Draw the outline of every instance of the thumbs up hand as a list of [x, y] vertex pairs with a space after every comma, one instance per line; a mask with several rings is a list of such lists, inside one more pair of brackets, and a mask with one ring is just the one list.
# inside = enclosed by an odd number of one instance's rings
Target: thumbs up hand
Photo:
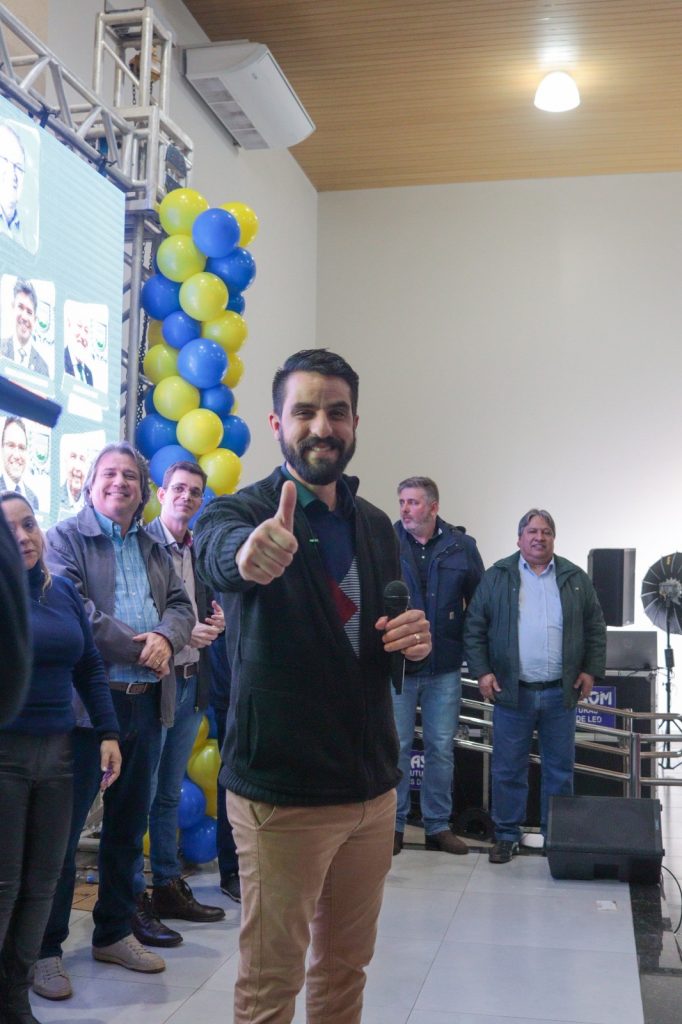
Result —
[[245, 580], [265, 585], [280, 577], [291, 563], [298, 548], [298, 543], [293, 532], [294, 516], [297, 497], [295, 484], [291, 481], [286, 481], [283, 485], [278, 508], [274, 517], [265, 521], [255, 528], [236, 553], [236, 564], [241, 577]]

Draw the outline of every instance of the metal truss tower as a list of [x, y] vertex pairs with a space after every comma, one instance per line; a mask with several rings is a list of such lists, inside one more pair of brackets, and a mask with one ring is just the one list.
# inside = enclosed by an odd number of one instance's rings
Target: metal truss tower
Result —
[[123, 436], [133, 441], [139, 406], [140, 358], [144, 328], [139, 299], [143, 279], [150, 272], [143, 267], [160, 234], [156, 205], [167, 191], [189, 184], [193, 150], [192, 140], [173, 123], [168, 114], [172, 45], [172, 35], [159, 21], [151, 7], [96, 15], [93, 87], [89, 88], [0, 2], [0, 91], [126, 193], [126, 204], [123, 304], [123, 354], [121, 412]]

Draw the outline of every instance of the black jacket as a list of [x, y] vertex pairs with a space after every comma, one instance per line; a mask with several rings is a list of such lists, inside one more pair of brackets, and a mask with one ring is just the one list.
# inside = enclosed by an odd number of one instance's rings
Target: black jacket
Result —
[[[398, 782], [398, 748], [389, 683], [389, 661], [374, 625], [382, 612], [384, 585], [400, 576], [397, 542], [389, 517], [363, 499], [355, 498], [356, 553], [361, 587], [360, 657], [356, 657], [331, 598], [320, 555], [304, 512], [297, 505], [293, 529], [300, 546], [288, 570], [266, 587], [242, 580], [235, 564], [235, 553], [256, 525], [273, 516], [277, 509], [284, 477], [279, 467], [267, 478], [233, 495], [213, 500], [199, 518], [194, 533], [198, 570], [212, 588], [223, 592], [227, 620], [238, 625], [229, 650], [233, 676], [221, 784], [248, 799], [291, 805], [316, 805], [348, 803], [370, 799], [390, 790]], [[344, 478], [354, 494], [357, 487], [356, 478]]]
[[432, 653], [426, 661], [413, 666], [408, 661], [406, 668], [407, 673], [436, 675], [459, 670], [463, 660], [463, 632], [465, 609], [470, 602], [483, 574], [484, 567], [474, 539], [439, 518], [437, 524], [441, 531], [434, 543], [435, 547], [428, 571], [426, 601], [423, 600], [418, 568], [415, 561], [414, 546], [402, 524], [397, 521], [395, 528], [400, 544], [402, 575], [410, 591], [411, 607], [423, 609], [431, 627], [432, 641]]
[[[211, 663], [209, 655], [209, 648], [201, 648], [199, 654], [197, 681], [196, 708], [203, 711], [208, 706], [211, 683]], [[211, 596], [203, 582], [195, 572], [195, 593], [198, 617], [198, 622], [204, 622], [209, 612]], [[147, 533], [164, 546], [172, 560], [172, 554], [159, 516], [157, 517], [145, 526]], [[218, 637], [215, 643], [222, 643], [224, 638]], [[192, 559], [194, 564], [195, 558], [194, 553], [192, 550]]]

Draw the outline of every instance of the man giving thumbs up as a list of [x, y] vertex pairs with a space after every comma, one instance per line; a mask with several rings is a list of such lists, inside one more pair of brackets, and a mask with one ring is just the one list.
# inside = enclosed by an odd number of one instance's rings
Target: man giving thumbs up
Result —
[[[308, 1020], [348, 1024], [360, 1023], [365, 968], [372, 956], [384, 882], [392, 857], [398, 749], [390, 692], [388, 652], [399, 652], [412, 661], [424, 659], [431, 650], [429, 625], [420, 609], [409, 610], [389, 620], [383, 613], [384, 586], [401, 576], [396, 540], [389, 517], [357, 495], [358, 479], [343, 475], [356, 447], [358, 376], [343, 358], [320, 348], [293, 354], [275, 375], [270, 425], [286, 460], [270, 476], [235, 495], [215, 499], [201, 516], [194, 534], [199, 571], [212, 588], [225, 593], [225, 615], [231, 625], [232, 693], [221, 775], [239, 853], [242, 899], [239, 970], [235, 990], [234, 1024], [286, 1024], [292, 1020], [296, 995], [306, 981]], [[306, 978], [305, 961], [309, 943], [312, 949]]]

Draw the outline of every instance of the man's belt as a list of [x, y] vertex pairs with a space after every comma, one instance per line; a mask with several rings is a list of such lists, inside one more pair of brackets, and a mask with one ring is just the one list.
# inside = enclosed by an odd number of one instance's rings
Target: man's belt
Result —
[[519, 685], [530, 690], [546, 690], [558, 687], [562, 685], [563, 681], [561, 678], [547, 681], [535, 681], [531, 682], [519, 679]]
[[178, 675], [182, 678], [187, 679], [191, 678], [197, 675], [198, 669], [198, 662], [193, 662], [183, 665], [176, 665], [175, 667], [176, 675]]
[[152, 690], [158, 684], [147, 682], [136, 682], [128, 683], [124, 682], [110, 681], [109, 684], [110, 689], [124, 693], [128, 695], [140, 695]]

